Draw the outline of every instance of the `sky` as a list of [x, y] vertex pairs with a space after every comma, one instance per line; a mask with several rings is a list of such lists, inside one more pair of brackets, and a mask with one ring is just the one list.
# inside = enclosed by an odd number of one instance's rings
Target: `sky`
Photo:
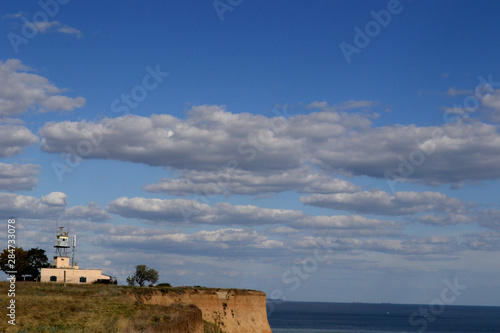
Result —
[[268, 298], [301, 301], [492, 305], [500, 306], [500, 206], [498, 200], [500, 169], [500, 43], [499, 2], [451, 1], [255, 1], [241, 0], [165, 1], [93, 1], [45, 0], [4, 2], [0, 6], [0, 210], [2, 247], [7, 247], [7, 220], [16, 219], [16, 244], [26, 249], [40, 247], [52, 258], [57, 225], [77, 235], [76, 259], [81, 268], [100, 268], [123, 284], [136, 265], [145, 264], [159, 271], [161, 283], [254, 289], [266, 291]]

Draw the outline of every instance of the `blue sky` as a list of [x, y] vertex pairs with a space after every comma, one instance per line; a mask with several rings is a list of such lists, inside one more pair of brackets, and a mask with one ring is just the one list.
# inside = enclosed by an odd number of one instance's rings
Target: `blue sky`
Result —
[[[126, 1], [50, 1], [41, 3], [24, 1], [0, 5], [0, 219], [17, 218], [19, 244], [25, 248], [41, 247], [51, 254], [57, 222], [79, 236], [78, 260], [81, 267], [99, 267], [123, 282], [137, 264], [146, 264], [160, 271], [160, 281], [179, 285], [200, 285], [259, 289], [276, 298], [309, 301], [428, 303], [440, 296], [448, 280], [466, 286], [453, 304], [500, 305], [499, 290], [500, 210], [498, 199], [500, 152], [500, 75], [497, 64], [499, 52], [497, 2], [449, 1], [343, 1]], [[346, 45], [357, 52], [345, 54]]]

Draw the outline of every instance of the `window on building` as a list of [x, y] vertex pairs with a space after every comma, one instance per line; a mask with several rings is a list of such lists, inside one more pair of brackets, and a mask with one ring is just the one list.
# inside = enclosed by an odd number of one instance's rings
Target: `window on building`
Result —
[[51, 276], [50, 279], [51, 282], [57, 282], [57, 276]]
[[87, 282], [87, 278], [85, 277], [80, 277], [80, 283], [86, 283]]

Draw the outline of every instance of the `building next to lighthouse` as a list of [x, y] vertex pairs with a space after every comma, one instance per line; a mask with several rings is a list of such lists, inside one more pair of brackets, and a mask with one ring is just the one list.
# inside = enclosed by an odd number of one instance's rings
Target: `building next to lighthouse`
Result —
[[59, 230], [56, 235], [55, 252], [53, 264], [50, 268], [42, 268], [41, 273], [40, 282], [68, 283], [73, 284], [81, 284], [98, 282], [103, 283], [111, 283], [116, 284], [116, 279], [110, 276], [102, 274], [102, 269], [80, 269], [76, 262], [74, 260], [74, 256], [76, 245], [76, 235], [73, 236], [72, 241], [71, 259], [68, 252], [71, 247], [69, 241], [69, 233], [64, 231], [64, 227], [59, 227]]

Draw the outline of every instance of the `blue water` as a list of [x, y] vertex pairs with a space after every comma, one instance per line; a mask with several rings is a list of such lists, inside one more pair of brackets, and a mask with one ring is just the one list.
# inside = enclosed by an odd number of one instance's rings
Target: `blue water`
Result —
[[293, 302], [269, 302], [268, 307], [268, 319], [273, 333], [387, 333], [392, 332], [459, 333], [476, 333], [491, 332], [500, 333], [500, 307], [447, 306], [411, 305], [387, 304], [343, 303]]

